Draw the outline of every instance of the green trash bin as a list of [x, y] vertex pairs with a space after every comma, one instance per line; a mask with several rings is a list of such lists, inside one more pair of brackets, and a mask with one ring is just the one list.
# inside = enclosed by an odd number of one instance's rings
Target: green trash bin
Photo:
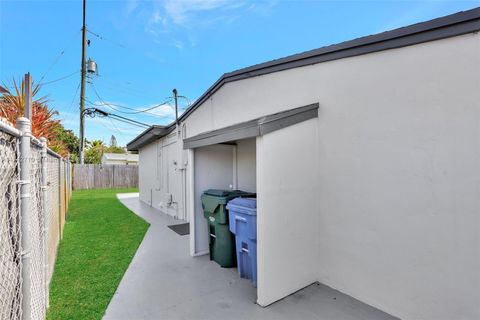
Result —
[[201, 198], [204, 215], [207, 220], [209, 238], [210, 260], [214, 260], [216, 262], [222, 267], [236, 267], [235, 236], [229, 231], [229, 218], [226, 206], [229, 200], [238, 197], [254, 197], [254, 194], [238, 190], [231, 191], [225, 190], [209, 189], [202, 194]]

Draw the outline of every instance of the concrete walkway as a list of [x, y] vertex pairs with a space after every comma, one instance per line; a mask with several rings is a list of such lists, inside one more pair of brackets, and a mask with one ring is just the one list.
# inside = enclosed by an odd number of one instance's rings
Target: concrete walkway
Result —
[[391, 320], [396, 319], [372, 307], [321, 284], [310, 286], [266, 308], [255, 305], [256, 289], [246, 280], [239, 278], [235, 269], [224, 269], [209, 260], [207, 256], [193, 258], [189, 256], [189, 236], [180, 236], [166, 226], [180, 222], [140, 202], [137, 194], [119, 196], [122, 203], [151, 224], [147, 233], [108, 307], [103, 320], [172, 319], [222, 319], [273, 319], [277, 320], [284, 319], [365, 320]]

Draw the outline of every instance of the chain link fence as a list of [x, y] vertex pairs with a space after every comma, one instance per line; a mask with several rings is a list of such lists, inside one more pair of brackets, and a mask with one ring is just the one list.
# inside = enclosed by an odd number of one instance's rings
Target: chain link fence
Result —
[[46, 205], [47, 208], [46, 213], [48, 224], [48, 251], [47, 264], [49, 278], [46, 280], [50, 281], [50, 278], [53, 272], [54, 264], [56, 257], [57, 247], [56, 245], [59, 241], [61, 236], [60, 233], [61, 224], [60, 209], [60, 201], [61, 197], [60, 190], [60, 166], [61, 160], [48, 153], [47, 160], [47, 174]]
[[21, 287], [22, 283], [21, 274], [22, 265], [21, 258], [21, 233], [19, 211], [19, 191], [18, 186], [19, 174], [18, 151], [18, 141], [17, 137], [6, 132], [0, 131], [0, 241], [0, 319], [19, 319], [21, 316]]
[[29, 128], [16, 129], [0, 121], [0, 320], [14, 320], [21, 319], [44, 320], [48, 304], [48, 288], [53, 272], [54, 265], [71, 194], [71, 164], [46, 147], [46, 141], [41, 141], [29, 136]]

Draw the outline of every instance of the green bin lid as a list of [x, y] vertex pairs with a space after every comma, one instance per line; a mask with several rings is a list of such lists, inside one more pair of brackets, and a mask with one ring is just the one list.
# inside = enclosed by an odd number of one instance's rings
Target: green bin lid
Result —
[[205, 191], [204, 194], [215, 196], [219, 196], [222, 197], [227, 196], [229, 195], [231, 191], [226, 190], [214, 189], [209, 189]]
[[238, 196], [251, 195], [251, 193], [239, 190], [229, 190], [213, 189], [209, 189], [205, 191], [204, 190], [204, 194], [212, 196], [223, 197], [234, 197]]

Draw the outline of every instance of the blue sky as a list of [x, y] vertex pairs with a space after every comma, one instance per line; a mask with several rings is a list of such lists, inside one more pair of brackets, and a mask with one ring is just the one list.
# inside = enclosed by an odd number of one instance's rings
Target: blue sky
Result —
[[[177, 88], [180, 94], [194, 101], [223, 73], [254, 64], [366, 35], [372, 34], [480, 6], [480, 1], [286, 1], [172, 0], [144, 1], [137, 0], [115, 1], [101, 1], [87, 0], [87, 26], [92, 33], [87, 35], [91, 42], [87, 55], [98, 63], [99, 75], [89, 79], [86, 95], [89, 103], [99, 104], [103, 101], [139, 110], [160, 104], [170, 96], [172, 88]], [[56, 109], [65, 126], [78, 132], [78, 122], [81, 37], [81, 0], [45, 1], [0, 0], [0, 82], [9, 83], [14, 76], [17, 80], [26, 72], [31, 72], [35, 81], [45, 83], [40, 94], [49, 96], [50, 106]], [[107, 142], [113, 133], [123, 146], [143, 129], [104, 118], [87, 119], [86, 134], [87, 139], [102, 139]], [[130, 110], [125, 108], [106, 106], [101, 108], [150, 124], [166, 124], [173, 120], [174, 113], [171, 106], [164, 105], [152, 111], [156, 114], [121, 114]], [[188, 101], [181, 99], [181, 106], [185, 107]], [[68, 75], [65, 79], [48, 83]]]

